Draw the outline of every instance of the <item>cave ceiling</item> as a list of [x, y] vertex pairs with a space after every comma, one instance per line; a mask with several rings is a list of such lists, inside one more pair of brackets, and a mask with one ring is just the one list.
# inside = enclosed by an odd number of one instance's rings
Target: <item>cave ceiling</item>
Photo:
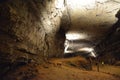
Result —
[[[97, 44], [101, 39], [105, 37], [105, 36], [108, 32], [110, 28], [111, 28], [113, 24], [115, 24], [118, 19], [115, 16], [118, 11], [119, 11], [120, 7], [120, 0], [89, 0], [85, 1], [79, 0], [75, 0], [73, 1], [67, 0], [67, 4], [68, 10], [70, 14], [71, 23], [71, 27], [69, 31], [67, 32], [68, 36], [70, 34], [77, 33], [75, 34], [85, 35], [84, 39], [82, 36], [82, 38], [78, 38], [79, 44], [81, 41], [81, 45], [83, 40], [88, 41], [94, 43], [96, 43]], [[86, 1], [92, 1], [88, 3], [86, 3], [84, 2], [88, 2]]]

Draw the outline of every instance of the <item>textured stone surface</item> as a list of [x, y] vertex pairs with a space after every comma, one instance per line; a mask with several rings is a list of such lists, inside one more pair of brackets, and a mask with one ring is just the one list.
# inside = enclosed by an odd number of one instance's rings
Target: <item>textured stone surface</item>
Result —
[[86, 1], [81, 1], [77, 0], [70, 2], [72, 0], [67, 0], [68, 2], [68, 3], [70, 10], [69, 10], [71, 13], [72, 26], [71, 27], [71, 33], [74, 29], [76, 32], [76, 30], [80, 32], [81, 33], [86, 34], [88, 36], [87, 40], [94, 41], [92, 42], [100, 40], [103, 36], [105, 36], [108, 31], [113, 24], [117, 22], [117, 17], [116, 19], [115, 15], [120, 8], [120, 4], [119, 0], [88, 0], [88, 2]]
[[[68, 28], [69, 23], [68, 16], [64, 6], [64, 0], [29, 0], [26, 1], [22, 0], [5, 0], [7, 1], [2, 1], [2, 3], [0, 5], [0, 63], [6, 63], [25, 62], [26, 59], [26, 62], [33, 61], [41, 63], [44, 58], [55, 56], [58, 57], [58, 56], [62, 56], [64, 48], [64, 41], [65, 37], [64, 35]], [[68, 24], [66, 24], [64, 27], [64, 22], [65, 22], [65, 24], [67, 20], [68, 22]], [[58, 1], [61, 1], [62, 4], [59, 4]]]

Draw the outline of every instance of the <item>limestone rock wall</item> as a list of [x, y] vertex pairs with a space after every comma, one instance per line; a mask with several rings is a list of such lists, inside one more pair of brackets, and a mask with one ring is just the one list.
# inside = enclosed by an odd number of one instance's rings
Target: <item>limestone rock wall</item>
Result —
[[8, 62], [12, 63], [21, 61], [25, 61], [25, 60], [29, 61], [33, 61], [41, 63], [43, 59], [47, 57], [57, 56], [62, 56], [64, 48], [64, 41], [65, 37], [64, 35], [65, 31], [69, 28], [66, 27], [69, 25], [64, 26], [63, 21], [62, 22], [63, 18], [65, 22], [68, 21], [67, 19], [68, 17], [64, 4], [64, 0], [6, 0], [1, 2], [0, 5], [0, 64]]

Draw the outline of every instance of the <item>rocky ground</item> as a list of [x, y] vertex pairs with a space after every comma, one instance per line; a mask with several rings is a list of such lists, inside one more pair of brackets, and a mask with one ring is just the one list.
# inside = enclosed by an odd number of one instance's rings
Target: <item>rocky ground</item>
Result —
[[[74, 57], [76, 58], [60, 59], [52, 59], [47, 63], [41, 65], [37, 64], [29, 64], [25, 66], [20, 67], [13, 71], [10, 71], [6, 77], [5, 76], [4, 80], [9, 80], [7, 79], [12, 80], [120, 80], [120, 77], [112, 74], [113, 73], [108, 73], [100, 71], [101, 72], [97, 72], [94, 68], [91, 72], [89, 69], [89, 67], [86, 67], [88, 63], [87, 62], [84, 58], [78, 57]], [[100, 69], [103, 70], [103, 69], [104, 68]], [[118, 69], [120, 69], [119, 67]], [[112, 67], [111, 68], [112, 70]]]

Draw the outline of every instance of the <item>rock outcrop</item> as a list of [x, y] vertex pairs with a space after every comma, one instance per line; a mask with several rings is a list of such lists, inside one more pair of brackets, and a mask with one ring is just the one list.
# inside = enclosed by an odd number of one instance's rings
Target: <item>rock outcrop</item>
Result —
[[7, 65], [5, 64], [12, 64], [16, 63], [21, 62], [25, 63], [32, 62], [42, 63], [44, 58], [45, 59], [53, 56], [57, 57], [61, 57], [63, 53], [64, 48], [65, 32], [68, 30], [69, 26], [69, 16], [67, 13], [66, 8], [64, 4], [64, 0], [2, 0], [0, 4], [0, 66], [1, 68], [5, 66]]

